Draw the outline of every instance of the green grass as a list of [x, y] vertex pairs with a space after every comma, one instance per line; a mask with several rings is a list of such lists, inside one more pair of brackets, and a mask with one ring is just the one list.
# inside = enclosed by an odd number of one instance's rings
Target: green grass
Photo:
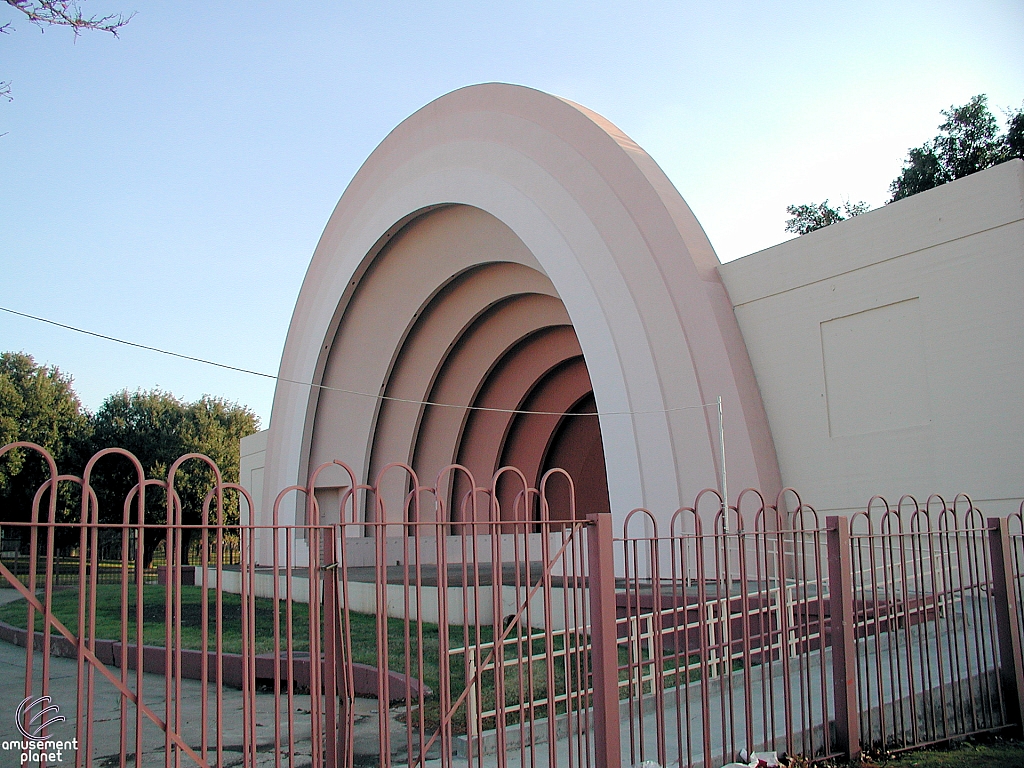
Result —
[[864, 761], [863, 766], [880, 765], [889, 768], [1019, 768], [1024, 765], [1024, 743], [1015, 741], [1005, 741], [992, 739], [980, 742], [963, 742], [944, 748], [934, 748], [903, 753], [889, 760]]
[[[121, 636], [121, 594], [119, 584], [102, 584], [97, 587], [96, 601], [95, 638], [119, 640]], [[165, 617], [165, 587], [157, 585], [143, 586], [143, 644], [164, 646], [166, 636]], [[181, 587], [182, 648], [198, 650], [202, 648], [202, 587]], [[238, 595], [224, 593], [222, 600], [222, 622], [219, 628], [225, 652], [241, 653], [241, 602]], [[77, 632], [79, 593], [77, 588], [66, 588], [53, 591], [53, 614], [73, 632]], [[273, 650], [273, 601], [258, 598], [256, 608], [256, 653], [265, 653]], [[297, 651], [308, 651], [309, 626], [308, 605], [293, 603], [293, 628]], [[21, 628], [27, 627], [27, 605], [23, 600], [0, 606], [0, 620]], [[208, 647], [212, 647], [218, 633], [215, 590], [209, 590], [207, 594], [208, 610]], [[128, 637], [130, 643], [136, 639], [136, 589], [133, 584], [128, 590]], [[34, 629], [43, 630], [42, 616], [36, 613]], [[282, 632], [285, 626], [285, 612], [282, 605], [280, 612]]]
[[[242, 653], [242, 622], [241, 598], [238, 594], [222, 593], [221, 625], [217, 625], [216, 590], [207, 590], [207, 647], [212, 648], [218, 633], [225, 652]], [[145, 585], [143, 589], [143, 644], [164, 646], [166, 638], [166, 591], [162, 585]], [[120, 640], [121, 636], [121, 586], [100, 584], [97, 588], [96, 602], [95, 637], [102, 639]], [[181, 588], [181, 648], [197, 650], [202, 648], [202, 588], [185, 586]], [[353, 661], [377, 666], [377, 622], [375, 616], [351, 612], [348, 616]], [[405, 650], [408, 645], [412, 651], [414, 664], [411, 674], [418, 674], [418, 638], [413, 625], [410, 640], [406, 643], [404, 621], [388, 619], [389, 668], [405, 672]], [[274, 601], [267, 598], [255, 598], [255, 653], [272, 653], [274, 646]], [[440, 648], [437, 624], [423, 623], [423, 677], [426, 684], [437, 691]], [[79, 590], [74, 587], [53, 590], [53, 614], [73, 632], [77, 632]], [[293, 651], [308, 652], [310, 631], [309, 606], [304, 603], [292, 602]], [[27, 627], [27, 604], [20, 600], [0, 607], [0, 620], [20, 628]], [[128, 591], [128, 642], [134, 642], [136, 635], [136, 589], [133, 584]], [[283, 600], [277, 610], [282, 646], [286, 643], [287, 613]], [[462, 646], [462, 627], [452, 629], [450, 639], [452, 644]], [[43, 617], [37, 612], [35, 618], [35, 629], [42, 631]], [[490, 628], [485, 628], [482, 638], [485, 642], [491, 638]]]

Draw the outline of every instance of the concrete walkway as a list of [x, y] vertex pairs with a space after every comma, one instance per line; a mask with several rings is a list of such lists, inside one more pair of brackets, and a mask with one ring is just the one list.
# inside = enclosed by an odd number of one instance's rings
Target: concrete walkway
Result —
[[[20, 752], [2, 749], [2, 741], [20, 740], [14, 713], [24, 697], [26, 649], [0, 640], [0, 742], [0, 768], [20, 766]], [[89, 720], [93, 758], [97, 767], [119, 766], [122, 749], [120, 739], [121, 698], [119, 690], [103, 676], [97, 673]], [[66, 658], [50, 657], [50, 697], [66, 720], [50, 728], [50, 739], [66, 741], [76, 737], [78, 661]], [[311, 768], [310, 696], [294, 695], [292, 701], [295, 746], [293, 762], [289, 760], [287, 696], [281, 696], [280, 729], [282, 743], [281, 764], [290, 768]], [[377, 699], [356, 698], [354, 705], [353, 749], [356, 766], [379, 765], [380, 721]], [[245, 765], [242, 751], [243, 737], [242, 691], [226, 687], [221, 691], [224, 710], [221, 720], [222, 756], [221, 768], [232, 768]], [[268, 692], [256, 695], [256, 726], [257, 768], [275, 765], [275, 697]], [[201, 748], [202, 701], [203, 687], [198, 680], [181, 680], [183, 741], [198, 753]], [[139, 766], [165, 766], [165, 734], [147, 718], [143, 726], [143, 758]], [[166, 716], [165, 680], [163, 675], [143, 674], [143, 700], [160, 719]], [[404, 725], [395, 718], [399, 708], [388, 713], [396, 760], [404, 759]], [[124, 751], [129, 755], [129, 765], [135, 766], [134, 706], [128, 706], [130, 722]], [[43, 654], [36, 652], [33, 662], [33, 677], [37, 696], [42, 672]], [[212, 724], [218, 686], [207, 685], [208, 718]], [[0, 605], [22, 598], [17, 590], [0, 587]], [[208, 751], [206, 759], [210, 765], [218, 765], [216, 750]], [[183, 752], [181, 766], [188, 767], [197, 764]], [[129, 689], [135, 692], [135, 671], [128, 673]], [[74, 765], [74, 756], [66, 754], [61, 764]], [[215, 727], [207, 726], [208, 739], [215, 740]]]

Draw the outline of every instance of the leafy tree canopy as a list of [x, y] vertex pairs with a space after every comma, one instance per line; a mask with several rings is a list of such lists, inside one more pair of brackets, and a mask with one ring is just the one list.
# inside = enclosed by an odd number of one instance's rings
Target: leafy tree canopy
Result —
[[[1008, 112], [1006, 133], [1000, 134], [997, 118], [989, 110], [985, 93], [974, 97], [965, 105], [940, 111], [945, 119], [939, 126], [940, 133], [932, 140], [909, 150], [901, 173], [890, 185], [890, 203], [1015, 158], [1024, 158], [1024, 108]], [[827, 199], [821, 203], [787, 206], [787, 212], [792, 217], [786, 220], [785, 231], [802, 235], [867, 211], [870, 207], [865, 202], [844, 203], [843, 210], [830, 206]]]
[[[0, 353], [0, 446], [17, 441], [27, 441], [39, 444], [50, 452], [61, 472], [75, 472], [82, 466], [81, 449], [91, 434], [91, 423], [72, 387], [72, 379], [53, 367], [37, 365], [31, 356], [23, 353]], [[19, 448], [0, 459], [0, 519], [7, 521], [28, 521], [34, 492], [49, 478], [49, 471], [43, 459]], [[62, 493], [60, 506], [62, 514], [68, 513], [70, 497]]]
[[1017, 157], [1024, 157], [1024, 109], [1009, 113], [1007, 132], [1000, 135], [998, 121], [988, 108], [986, 94], [979, 94], [964, 105], [940, 112], [946, 118], [939, 126], [940, 133], [932, 140], [919, 147], [910, 149], [900, 175], [890, 185], [891, 201], [895, 201], [985, 169]]
[[[199, 453], [209, 457], [219, 468], [225, 482], [239, 482], [239, 439], [258, 430], [259, 423], [255, 413], [245, 407], [208, 395], [193, 403], [186, 403], [165, 392], [154, 390], [147, 392], [121, 392], [107, 398], [93, 417], [92, 445], [94, 450], [110, 447], [125, 448], [138, 458], [148, 478], [165, 480], [172, 464], [184, 454]], [[123, 500], [137, 481], [135, 470], [126, 459], [111, 457], [99, 461], [94, 482], [100, 504], [100, 519], [120, 523], [123, 515]], [[188, 525], [202, 524], [202, 506], [205, 497], [216, 481], [213, 470], [199, 458], [184, 463], [175, 474], [174, 486], [182, 504], [182, 522]], [[146, 494], [146, 520], [151, 523], [166, 523], [166, 495], [149, 488]], [[225, 494], [225, 523], [238, 523], [239, 502], [236, 494]], [[147, 562], [160, 537], [146, 540], [145, 551]], [[190, 537], [186, 531], [183, 555]]]
[[801, 235], [860, 214], [865, 212], [869, 209], [869, 205], [862, 201], [856, 203], [844, 202], [841, 210], [837, 207], [831, 207], [827, 198], [824, 202], [799, 205], [793, 205], [787, 206], [787, 212], [792, 217], [786, 221], [785, 231]]
[[[166, 480], [170, 465], [184, 454], [204, 454], [217, 464], [225, 482], [239, 482], [239, 439], [258, 430], [258, 417], [246, 407], [208, 395], [190, 404], [160, 390], [116, 393], [107, 398], [93, 416], [83, 410], [68, 377], [55, 368], [37, 365], [28, 354], [4, 353], [0, 355], [0, 446], [19, 440], [36, 442], [51, 452], [61, 473], [81, 475], [89, 456], [107, 447], [123, 448], [138, 458], [147, 478]], [[19, 450], [0, 458], [0, 521], [28, 520], [33, 494], [50, 475], [43, 461]], [[119, 523], [123, 520], [124, 500], [138, 478], [130, 460], [111, 455], [97, 461], [90, 480], [97, 494], [101, 522]], [[202, 524], [202, 502], [216, 480], [212, 469], [204, 462], [195, 458], [184, 463], [175, 475], [175, 488], [181, 500], [185, 525]], [[146, 523], [166, 523], [166, 496], [158, 488], [146, 490]], [[80, 514], [80, 495], [64, 483], [59, 497], [61, 519], [77, 520]], [[225, 524], [238, 522], [239, 503], [236, 494], [225, 494]], [[144, 552], [148, 563], [161, 534], [146, 537]]]

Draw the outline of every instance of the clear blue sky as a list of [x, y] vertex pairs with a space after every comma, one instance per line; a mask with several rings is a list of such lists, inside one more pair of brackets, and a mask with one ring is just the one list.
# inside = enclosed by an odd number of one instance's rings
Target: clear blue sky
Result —
[[[934, 136], [943, 109], [985, 92], [994, 108], [1020, 107], [1024, 96], [1024, 2], [797, 3], [575, 2], [210, 3], [86, 0], [87, 13], [137, 12], [120, 37], [37, 28], [0, 6], [0, 21], [13, 20], [16, 28], [0, 38], [0, 80], [12, 81], [14, 101], [0, 106], [0, 306], [183, 353], [275, 374], [295, 297], [320, 233], [344, 188], [364, 159], [396, 124], [427, 102], [455, 88], [487, 80], [519, 83], [570, 98], [605, 115], [645, 148], [665, 170], [699, 218], [723, 262], [781, 242], [787, 204], [848, 198], [880, 206], [907, 150]], [[23, 351], [70, 374], [85, 405], [94, 410], [110, 392], [160, 387], [190, 401], [206, 393], [242, 402], [268, 423], [274, 383], [92, 339], [0, 313], [0, 350]]]

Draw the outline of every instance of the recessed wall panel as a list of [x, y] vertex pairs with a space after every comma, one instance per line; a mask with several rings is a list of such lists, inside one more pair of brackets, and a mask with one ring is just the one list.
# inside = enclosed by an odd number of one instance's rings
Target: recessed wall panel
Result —
[[830, 436], [835, 437], [875, 433], [925, 425], [930, 421], [929, 399], [919, 298], [913, 298], [820, 323], [820, 329]]

